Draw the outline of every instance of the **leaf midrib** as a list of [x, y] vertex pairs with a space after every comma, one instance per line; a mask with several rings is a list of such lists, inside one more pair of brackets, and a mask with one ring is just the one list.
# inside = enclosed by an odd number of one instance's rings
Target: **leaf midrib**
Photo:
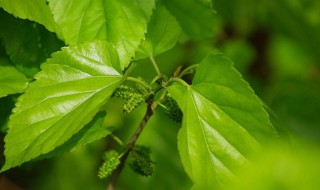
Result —
[[[120, 81], [121, 79], [118, 80], [96, 91], [96, 93], [91, 93], [93, 94], [86, 99], [80, 104], [76, 105], [71, 111], [70, 109], [70, 112], [65, 115], [61, 117], [51, 125], [51, 127], [47, 128], [45, 131], [41, 132], [44, 133], [48, 130], [52, 128], [52, 127], [53, 126], [63, 118], [68, 115], [70, 114], [76, 109], [80, 106], [82, 105], [93, 96], [99, 92], [103, 91], [103, 90], [112, 85]], [[42, 135], [38, 135], [34, 140], [32, 140], [30, 144], [22, 151], [20, 152], [24, 152], [30, 148], [32, 144], [36, 142], [39, 138]], [[22, 155], [18, 153], [19, 154], [13, 154], [10, 156]], [[31, 125], [27, 126], [29, 127], [33, 125], [32, 123]], [[40, 120], [43, 121], [45, 120]]]
[[[200, 127], [205, 140], [207, 150], [214, 155], [215, 155], [215, 153], [211, 151], [211, 150], [207, 141], [206, 135], [203, 128], [205, 128], [204, 127], [201, 120], [204, 120], [205, 122], [205, 119], [201, 117], [199, 113], [198, 108], [196, 105], [193, 95], [193, 94], [190, 89], [189, 92], [191, 96], [193, 104], [197, 114], [197, 118], [199, 122], [201, 127]], [[225, 112], [219, 108], [216, 104], [212, 102], [195, 90], [192, 90], [200, 96], [206, 99], [217, 107], [220, 111], [224, 112], [226, 116], [227, 116], [232, 120], [238, 124], [243, 129], [254, 138], [256, 142], [260, 145], [260, 143], [241, 125], [235, 120], [231, 117]], [[219, 131], [215, 130], [220, 136], [222, 138], [232, 147], [244, 158], [248, 161], [247, 157], [244, 156], [239, 149], [235, 147], [232, 143], [222, 135], [221, 135]], [[230, 168], [218, 157], [220, 156], [215, 156], [223, 165], [230, 173], [234, 174]], [[213, 165], [214, 167], [214, 162], [211, 158], [212, 163], [213, 161]]]
[[[106, 87], [101, 88], [96, 90], [84, 91], [78, 93], [66, 94], [59, 96], [60, 95], [54, 96], [49, 96], [44, 99], [43, 99], [39, 102], [35, 103], [37, 104], [32, 104], [32, 105], [28, 107], [23, 110], [20, 111], [19, 114], [23, 113], [23, 112], [36, 106], [50, 99], [55, 98], [66, 96], [73, 95], [75, 95], [90, 92], [99, 92], [99, 90], [104, 90], [102, 89]], [[83, 78], [76, 80], [64, 81], [60, 83], [56, 83], [48, 85], [42, 85], [38, 87], [48, 87], [58, 85], [69, 83], [74, 83], [72, 82], [86, 80], [89, 78], [100, 78], [100, 76], [98, 77], [93, 77]], [[121, 79], [121, 77], [119, 76], [101, 76], [103, 78], [107, 78], [118, 77], [120, 81]]]
[[[207, 149], [207, 152], [209, 152], [214, 155], [215, 155], [211, 150], [207, 141], [207, 140], [203, 127], [204, 127], [200, 119], [201, 119], [200, 116], [199, 112], [195, 103], [194, 97], [193, 96], [193, 92], [192, 94], [189, 86], [188, 90], [190, 94], [191, 100], [192, 98], [192, 103], [194, 107], [197, 114], [198, 123], [200, 124], [201, 131], [205, 141], [205, 145]], [[215, 164], [213, 159], [212, 158], [210, 154], [209, 156], [210, 160], [213, 168], [215, 168]], [[225, 163], [224, 163], [220, 161], [226, 169], [227, 168], [230, 172], [230, 169], [227, 167], [226, 167]]]

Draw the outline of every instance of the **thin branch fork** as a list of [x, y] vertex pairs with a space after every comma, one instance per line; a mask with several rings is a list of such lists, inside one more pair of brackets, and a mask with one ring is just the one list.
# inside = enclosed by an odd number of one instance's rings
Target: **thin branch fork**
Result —
[[120, 174], [124, 167], [125, 163], [125, 162], [139, 137], [141, 133], [145, 127], [147, 123], [151, 117], [155, 112], [155, 110], [153, 106], [152, 107], [153, 101], [153, 99], [151, 99], [146, 102], [147, 104], [147, 108], [146, 113], [140, 124], [138, 128], [127, 144], [128, 149], [124, 155], [120, 158], [120, 163], [116, 170], [112, 174], [110, 182], [107, 188], [107, 190], [114, 190], [115, 185], [118, 178]]

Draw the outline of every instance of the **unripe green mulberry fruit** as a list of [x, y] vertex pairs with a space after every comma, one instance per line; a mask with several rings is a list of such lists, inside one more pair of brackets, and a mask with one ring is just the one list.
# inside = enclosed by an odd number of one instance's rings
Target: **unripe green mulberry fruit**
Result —
[[130, 162], [130, 166], [134, 172], [135, 172], [143, 176], [147, 176], [145, 177], [152, 175], [153, 171], [153, 167], [154, 163], [151, 159], [150, 156], [150, 151], [147, 147], [141, 146], [136, 146], [134, 150], [131, 153], [132, 161]]
[[123, 112], [125, 113], [129, 113], [136, 109], [137, 108], [145, 101], [142, 94], [140, 93], [136, 93], [135, 90], [127, 86], [121, 85], [121, 86], [117, 88], [114, 92], [112, 96], [115, 97], [117, 97], [123, 100], [124, 100], [123, 108]]
[[177, 103], [171, 96], [167, 95], [163, 103], [166, 107], [166, 113], [169, 117], [170, 118], [174, 121], [179, 123], [182, 122], [183, 113], [182, 112]]
[[116, 97], [121, 99], [125, 101], [129, 100], [133, 92], [133, 89], [127, 86], [122, 85], [117, 88], [115, 90], [112, 95], [112, 97]]
[[147, 176], [145, 177], [152, 175], [153, 171], [153, 163], [149, 160], [143, 157], [141, 157], [139, 156], [130, 163], [130, 167], [137, 173], [143, 176]]
[[117, 167], [120, 163], [119, 157], [119, 153], [113, 150], [106, 152], [104, 156], [104, 163], [100, 166], [98, 174], [98, 177], [102, 179], [102, 178], [106, 178], [110, 175], [112, 174], [112, 173]]
[[125, 102], [123, 106], [123, 112], [125, 113], [129, 113], [131, 112], [140, 106], [144, 101], [144, 99], [142, 95], [140, 94], [133, 93], [130, 98], [126, 101]]

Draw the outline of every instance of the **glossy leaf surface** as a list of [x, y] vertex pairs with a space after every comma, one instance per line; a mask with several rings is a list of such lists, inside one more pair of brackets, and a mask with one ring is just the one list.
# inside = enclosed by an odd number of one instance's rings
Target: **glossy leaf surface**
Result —
[[63, 153], [76, 150], [76, 149], [100, 139], [110, 134], [113, 128], [109, 128], [104, 126], [104, 122], [106, 114], [105, 112], [98, 112], [92, 120], [92, 121], [85, 126], [78, 132], [74, 135], [66, 142], [52, 151], [47, 154], [42, 155], [36, 159], [38, 159], [49, 158]]
[[88, 41], [96, 39], [102, 39], [114, 43], [118, 52], [122, 69], [126, 67], [129, 63], [144, 36], [147, 30], [147, 24], [150, 18], [155, 4], [154, 0], [103, 0], [94, 0], [96, 1], [88, 0], [77, 1], [73, 0], [66, 0], [62, 1], [58, 0], [51, 0], [49, 4], [55, 19], [62, 31], [66, 43], [71, 44], [76, 44], [84, 41]]
[[81, 130], [85, 125], [91, 121], [100, 108], [110, 96], [115, 88], [122, 82], [122, 76], [118, 59], [117, 54], [113, 46], [107, 43], [97, 41], [92, 43], [62, 49], [62, 51], [55, 53], [46, 63], [42, 65], [42, 71], [35, 76], [36, 81], [30, 84], [25, 94], [20, 97], [13, 114], [10, 119], [9, 124], [9, 130], [5, 140], [5, 151], [6, 163], [2, 170], [5, 170], [37, 157], [42, 154], [46, 154], [67, 141], [75, 134]]
[[182, 162], [188, 174], [195, 183], [194, 189], [214, 188], [218, 184], [227, 183], [235, 179], [235, 171], [248, 163], [252, 154], [260, 151], [265, 143], [270, 139], [275, 138], [276, 134], [274, 128], [270, 122], [267, 112], [263, 109], [263, 105], [259, 99], [237, 71], [232, 66], [233, 62], [220, 54], [216, 55], [210, 54], [202, 61], [197, 69], [192, 85], [175, 83], [168, 88], [169, 92], [178, 103], [183, 112], [183, 125], [178, 136], [178, 145]]

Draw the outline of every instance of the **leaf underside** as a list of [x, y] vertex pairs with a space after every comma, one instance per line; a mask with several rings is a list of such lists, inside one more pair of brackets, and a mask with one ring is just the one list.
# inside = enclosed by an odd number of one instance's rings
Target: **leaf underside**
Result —
[[213, 23], [211, 22], [215, 20], [214, 12], [209, 6], [205, 6], [198, 2], [199, 0], [162, 0], [163, 3], [171, 13], [174, 17], [175, 16], [183, 30], [190, 38], [195, 39], [204, 39], [208, 38], [212, 36], [215, 28]]
[[47, 1], [45, 0], [34, 0], [30, 1], [20, 0], [0, 0], [0, 7], [1, 7], [8, 12], [16, 16], [17, 17], [24, 19], [28, 19], [39, 23], [43, 25], [50, 31], [55, 31], [55, 24], [50, 10], [48, 6], [47, 5]]
[[2, 40], [6, 54], [10, 56], [10, 60], [17, 68], [21, 72], [22, 72], [29, 77], [33, 77], [40, 69], [40, 64], [44, 62], [54, 52], [58, 51], [63, 45], [62, 41], [58, 40], [55, 34], [48, 31], [42, 26], [33, 22], [26, 20], [18, 19], [4, 11], [0, 9], [0, 40]]
[[158, 2], [148, 25], [148, 30], [146, 34], [145, 38], [141, 43], [138, 51], [135, 58], [140, 59], [145, 58], [151, 56], [155, 56], [164, 52], [174, 47], [179, 38], [181, 33], [181, 29], [179, 24], [176, 19], [162, 4]]
[[0, 56], [0, 98], [8, 95], [11, 94], [21, 93], [27, 87], [29, 79], [23, 74], [18, 71], [14, 66], [10, 64], [8, 59]]

